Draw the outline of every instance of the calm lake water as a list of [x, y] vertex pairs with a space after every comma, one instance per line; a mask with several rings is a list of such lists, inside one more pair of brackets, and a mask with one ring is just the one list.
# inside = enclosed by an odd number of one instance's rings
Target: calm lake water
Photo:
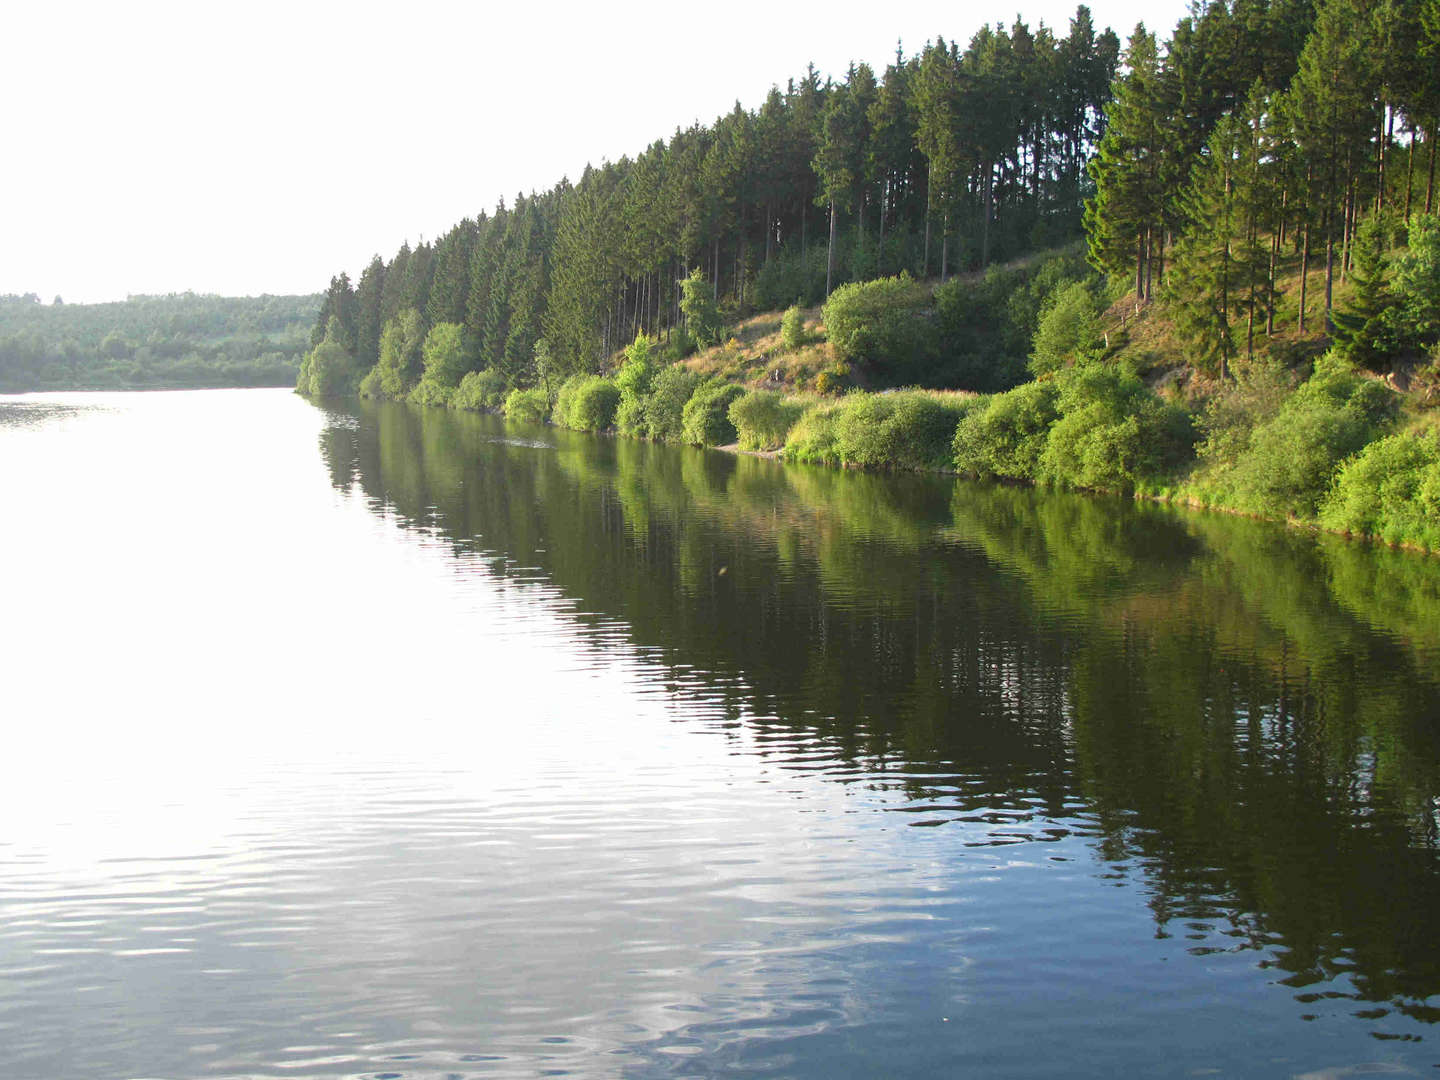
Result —
[[1436, 1076], [1440, 1052], [1440, 562], [1217, 516], [925, 478], [850, 474], [588, 436], [400, 405], [321, 409], [281, 390], [0, 398], [5, 749], [0, 770], [0, 1075], [7, 1077], [793, 1077]]

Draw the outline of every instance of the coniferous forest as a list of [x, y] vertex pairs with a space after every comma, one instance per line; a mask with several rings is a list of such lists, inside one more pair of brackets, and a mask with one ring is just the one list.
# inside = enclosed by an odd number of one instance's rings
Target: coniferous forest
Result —
[[[1212, 0], [1193, 8], [1165, 37], [1139, 25], [1123, 41], [1081, 5], [1064, 30], [1023, 22], [983, 27], [965, 45], [940, 38], [876, 71], [857, 63], [837, 80], [810, 67], [751, 109], [738, 102], [730, 113], [459, 223], [444, 236], [330, 281], [299, 388], [468, 407], [651, 438], [780, 449], [795, 460], [932, 468], [1082, 488], [1144, 492], [1440, 549], [1440, 285], [1436, 150], [1440, 135], [1440, 0]], [[1367, 496], [1376, 475], [1400, 479]]]

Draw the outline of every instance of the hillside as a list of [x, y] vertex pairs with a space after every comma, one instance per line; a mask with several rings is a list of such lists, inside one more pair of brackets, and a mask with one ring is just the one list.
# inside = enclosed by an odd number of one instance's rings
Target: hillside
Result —
[[133, 296], [121, 302], [97, 304], [42, 303], [33, 295], [0, 297], [0, 392], [66, 389], [119, 389], [293, 385], [303, 352], [309, 348], [320, 295], [233, 298], [187, 293], [162, 296]]

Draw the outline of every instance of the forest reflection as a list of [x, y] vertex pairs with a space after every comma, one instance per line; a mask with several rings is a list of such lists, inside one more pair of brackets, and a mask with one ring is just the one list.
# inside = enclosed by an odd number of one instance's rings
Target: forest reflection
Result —
[[516, 577], [541, 575], [589, 617], [620, 623], [683, 681], [701, 679], [736, 722], [790, 736], [773, 744], [780, 763], [895, 791], [894, 809], [916, 825], [985, 821], [985, 844], [1031, 843], [1073, 834], [1083, 816], [1101, 872], [1146, 890], [1158, 934], [1188, 939], [1192, 955], [1253, 949], [1257, 964], [1291, 987], [1304, 1016], [1321, 1000], [1355, 998], [1378, 1016], [1392, 1008], [1425, 1023], [1440, 1018], [1440, 940], [1431, 927], [1440, 905], [1440, 681], [1440, 562], [1250, 521], [1144, 504], [912, 476], [851, 473], [513, 424], [445, 410], [365, 402], [357, 415], [332, 413], [320, 446], [335, 487]]

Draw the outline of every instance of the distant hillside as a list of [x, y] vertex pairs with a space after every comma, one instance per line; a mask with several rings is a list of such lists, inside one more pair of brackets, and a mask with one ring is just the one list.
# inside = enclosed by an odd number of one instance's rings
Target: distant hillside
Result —
[[0, 296], [0, 392], [54, 389], [109, 389], [294, 385], [302, 353], [311, 346], [310, 337], [322, 299], [319, 295], [298, 296], [224, 297], [188, 293], [163, 296], [132, 296], [121, 302], [98, 304], [43, 304], [35, 294]]

